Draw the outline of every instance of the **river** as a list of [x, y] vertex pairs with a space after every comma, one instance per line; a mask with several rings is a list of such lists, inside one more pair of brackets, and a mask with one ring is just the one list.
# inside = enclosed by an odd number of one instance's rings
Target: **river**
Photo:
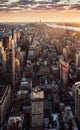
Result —
[[55, 23], [51, 24], [53, 23], [49, 24], [51, 23], [46, 23], [47, 26], [55, 28], [60, 28], [69, 30], [76, 31], [80, 32], [80, 27], [75, 27], [66, 25], [62, 25], [54, 24]]

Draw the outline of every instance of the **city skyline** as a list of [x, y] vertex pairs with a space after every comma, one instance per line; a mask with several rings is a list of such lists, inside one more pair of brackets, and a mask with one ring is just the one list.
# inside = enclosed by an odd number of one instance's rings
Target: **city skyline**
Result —
[[41, 20], [43, 22], [78, 22], [79, 24], [80, 20], [80, 2], [79, 0], [73, 1], [75, 0], [1, 0], [0, 5], [0, 22], [37, 22]]

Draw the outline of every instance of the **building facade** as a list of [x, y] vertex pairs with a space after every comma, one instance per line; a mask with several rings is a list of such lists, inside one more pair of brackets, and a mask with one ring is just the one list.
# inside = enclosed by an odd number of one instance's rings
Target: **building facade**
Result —
[[63, 60], [61, 58], [60, 63], [60, 77], [64, 84], [67, 84], [68, 83], [68, 79], [69, 69], [69, 64]]
[[44, 100], [44, 95], [43, 91], [39, 92], [32, 92], [31, 96], [32, 102], [32, 128], [43, 127], [43, 118], [44, 114], [43, 109], [44, 111], [43, 107], [44, 109], [43, 98]]
[[9, 108], [11, 97], [11, 86], [5, 85], [0, 85], [0, 123], [2, 124], [4, 122], [8, 108]]

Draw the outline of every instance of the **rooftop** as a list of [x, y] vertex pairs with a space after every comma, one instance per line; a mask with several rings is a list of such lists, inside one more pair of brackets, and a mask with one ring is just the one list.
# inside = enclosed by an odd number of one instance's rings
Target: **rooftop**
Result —
[[41, 91], [40, 92], [35, 90], [35, 92], [34, 90], [31, 94], [31, 99], [43, 99], [44, 97], [44, 93], [45, 92]]
[[59, 70], [59, 67], [57, 65], [53, 65], [52, 67], [51, 65], [52, 70]]
[[80, 85], [79, 85], [75, 88], [78, 90], [78, 91], [80, 95]]
[[12, 116], [14, 117], [9, 117], [8, 124], [8, 125], [12, 125], [13, 121], [14, 122], [16, 123], [17, 121], [22, 122], [23, 118], [22, 120], [22, 116], [16, 116], [18, 117]]
[[76, 86], [80, 84], [80, 81], [78, 81], [76, 82], [75, 83]]

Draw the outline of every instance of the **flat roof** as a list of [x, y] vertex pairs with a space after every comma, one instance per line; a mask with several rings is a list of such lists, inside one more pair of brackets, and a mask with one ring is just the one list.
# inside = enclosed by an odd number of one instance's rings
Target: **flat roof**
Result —
[[43, 99], [44, 97], [44, 92], [42, 91], [38, 92], [32, 92], [31, 95], [31, 99]]
[[20, 90], [16, 93], [19, 95], [20, 94], [27, 94], [29, 92], [26, 90]]
[[25, 81], [20, 83], [22, 84], [20, 85], [25, 85], [29, 83], [30, 82]]
[[50, 67], [54, 70], [59, 70], [59, 67], [56, 65], [54, 65]]
[[8, 125], [11, 125], [14, 120], [16, 123], [17, 119], [19, 122], [22, 122], [23, 118], [22, 120], [22, 116], [11, 116], [13, 117], [9, 117], [8, 121]]

